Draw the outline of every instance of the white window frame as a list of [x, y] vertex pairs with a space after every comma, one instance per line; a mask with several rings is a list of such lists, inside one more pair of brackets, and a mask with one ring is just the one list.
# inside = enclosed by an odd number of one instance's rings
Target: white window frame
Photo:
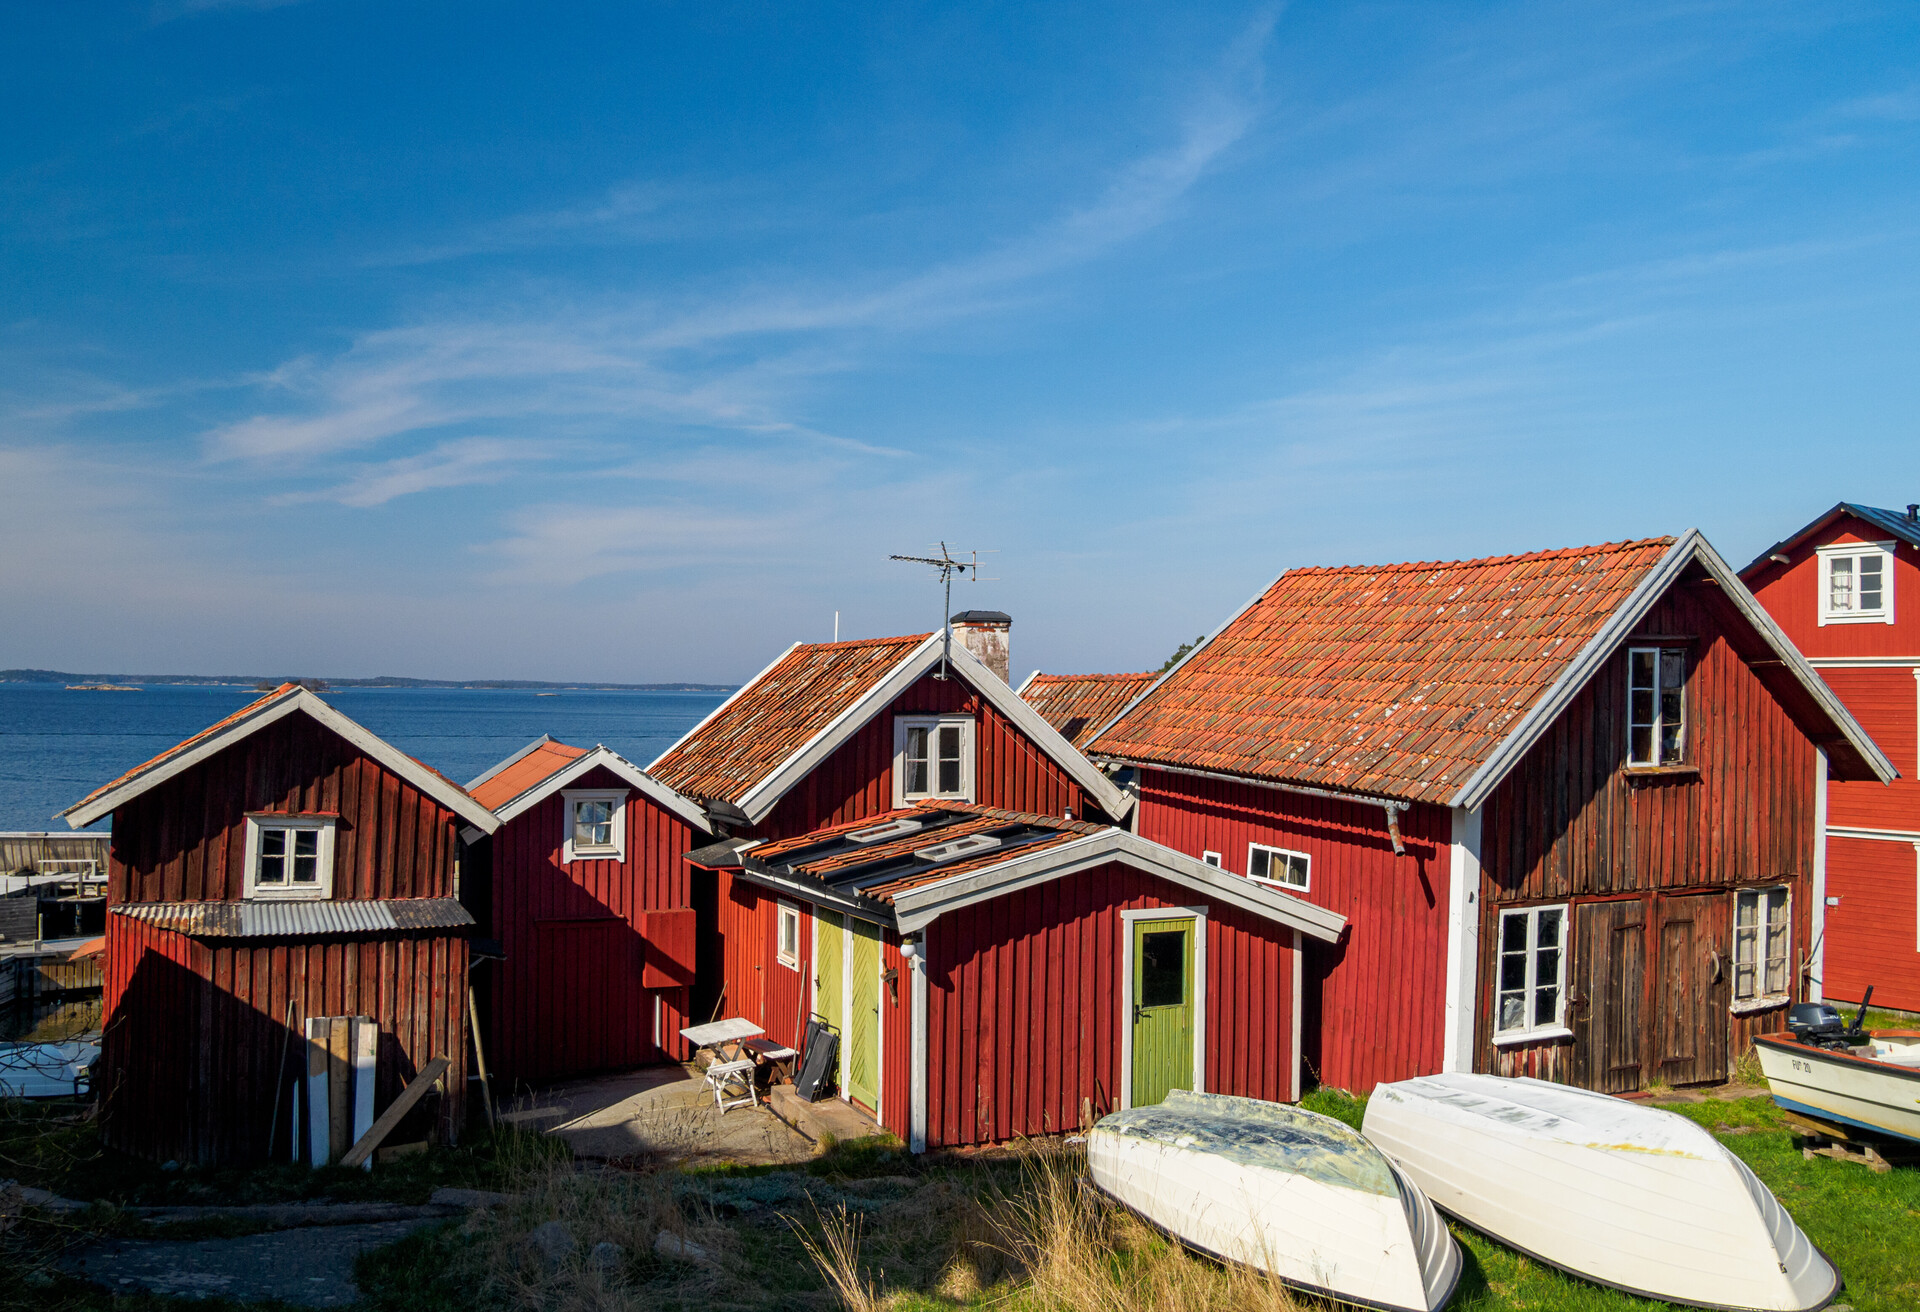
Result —
[[[779, 964], [797, 972], [800, 970], [800, 942], [801, 932], [800, 911], [797, 905], [780, 899], [776, 904], [776, 958]], [[786, 946], [788, 926], [792, 929], [792, 948], [790, 952]]]
[[1216, 851], [1206, 850], [1202, 854], [1201, 860], [1205, 864], [1218, 868], [1224, 868], [1222, 854]]
[[[894, 723], [893, 792], [895, 806], [911, 805], [916, 802], [943, 800], [971, 802], [975, 800], [976, 750], [976, 724], [973, 717], [961, 715], [896, 716]], [[909, 729], [924, 728], [933, 733], [948, 726], [958, 726], [961, 730], [960, 762], [961, 786], [957, 792], [943, 793], [938, 791], [912, 792], [907, 791], [906, 750]], [[937, 785], [938, 762], [930, 761], [929, 782]]]
[[[1689, 754], [1690, 720], [1687, 691], [1688, 676], [1691, 672], [1690, 652], [1685, 646], [1635, 645], [1628, 648], [1627, 670], [1628, 678], [1626, 713], [1628, 722], [1626, 748], [1628, 768], [1654, 769], [1685, 764]], [[1634, 755], [1633, 737], [1636, 724], [1634, 716], [1634, 669], [1637, 655], [1651, 652], [1654, 656], [1654, 719], [1651, 723], [1651, 756], [1641, 760]], [[1681, 663], [1679, 734], [1678, 749], [1669, 759], [1661, 748], [1664, 719], [1661, 709], [1662, 693], [1661, 679], [1668, 654], [1677, 654]]]
[[[1790, 1001], [1793, 985], [1793, 912], [1791, 888], [1785, 884], [1736, 889], [1731, 950], [1732, 998], [1736, 1010], [1760, 1010]], [[1763, 920], [1756, 914], [1754, 925], [1743, 927], [1740, 916], [1742, 903], [1753, 903], [1757, 914], [1775, 892], [1781, 894], [1783, 952], [1776, 958], [1766, 951], [1770, 919]], [[1769, 965], [1776, 960], [1780, 963], [1781, 988], [1766, 989]], [[1753, 968], [1753, 981], [1749, 992], [1741, 993], [1741, 973], [1743, 965]], [[1743, 936], [1750, 945], [1750, 954], [1742, 956]]]
[[[1872, 623], [1895, 624], [1894, 542], [1875, 543], [1850, 543], [1819, 548], [1815, 553], [1818, 562], [1817, 585], [1818, 625]], [[1864, 558], [1878, 558], [1881, 565], [1882, 590], [1880, 607], [1873, 610], [1835, 610], [1832, 605], [1831, 573], [1833, 562], [1842, 559], [1857, 561]], [[1857, 582], [1858, 570], [1856, 565], [1852, 571]]]
[[[1246, 869], [1249, 878], [1264, 885], [1290, 892], [1305, 892], [1309, 890], [1311, 879], [1311, 856], [1305, 852], [1254, 842], [1249, 842]], [[1298, 860], [1305, 865], [1300, 883], [1253, 875], [1254, 856], [1257, 852]]]
[[[1496, 929], [1493, 957], [1492, 1019], [1494, 1043], [1498, 1046], [1572, 1036], [1567, 1024], [1568, 946], [1571, 906], [1566, 903], [1550, 903], [1523, 907], [1501, 909]], [[1526, 1025], [1502, 1030], [1500, 1022], [1503, 995], [1505, 926], [1509, 918], [1526, 917], [1526, 976], [1524, 989]], [[1541, 912], [1559, 912], [1556, 979], [1552, 982], [1557, 992], [1555, 1014], [1550, 1023], [1533, 1021], [1537, 993], [1544, 983], [1538, 977], [1537, 919]]]
[[[333, 896], [336, 817], [270, 813], [249, 813], [246, 818], [244, 898], [248, 900], [327, 900]], [[269, 829], [318, 832], [315, 884], [296, 886], [290, 883], [261, 885], [258, 880], [263, 831]]]
[[[562, 791], [562, 819], [563, 823], [562, 864], [570, 864], [576, 861], [605, 860], [624, 862], [626, 854], [626, 828], [624, 815], [628, 789], [580, 789]], [[604, 847], [575, 848], [575, 807], [582, 802], [606, 802], [611, 804], [611, 844]]]

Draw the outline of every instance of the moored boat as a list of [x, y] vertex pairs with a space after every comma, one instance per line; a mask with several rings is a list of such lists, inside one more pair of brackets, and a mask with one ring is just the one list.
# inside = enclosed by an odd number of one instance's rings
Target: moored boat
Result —
[[1450, 1300], [1462, 1269], [1461, 1252], [1436, 1211], [1417, 1186], [1353, 1129], [1336, 1120], [1294, 1107], [1251, 1099], [1176, 1090], [1161, 1104], [1117, 1112], [1100, 1120], [1087, 1135], [1089, 1170], [1095, 1184], [1110, 1196], [1194, 1249], [1269, 1272], [1292, 1287], [1368, 1307], [1405, 1312], [1435, 1312]]
[[1841, 1288], [1841, 1276], [1749, 1168], [1700, 1125], [1674, 1113], [1559, 1084], [1486, 1075], [1448, 1074], [1377, 1086], [1369, 1101], [1363, 1131], [1445, 1211], [1510, 1247], [1588, 1280], [1644, 1296], [1709, 1308], [1802, 1312], [1827, 1306]]
[[1755, 1039], [1756, 1051], [1776, 1104], [1806, 1116], [1920, 1142], [1920, 1030], [1862, 1030], [1866, 1000], [1850, 1027], [1829, 1003], [1799, 1004], [1793, 1008], [1787, 1034], [1762, 1035]]

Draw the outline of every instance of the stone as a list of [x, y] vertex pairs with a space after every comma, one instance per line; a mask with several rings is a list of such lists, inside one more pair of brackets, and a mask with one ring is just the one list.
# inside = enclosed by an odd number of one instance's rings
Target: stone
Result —
[[541, 1224], [528, 1234], [526, 1244], [542, 1261], [549, 1272], [557, 1270], [577, 1249], [577, 1242], [569, 1229], [561, 1221], [553, 1220]]
[[588, 1264], [591, 1269], [606, 1275], [617, 1275], [624, 1265], [625, 1251], [618, 1245], [609, 1241], [601, 1241], [593, 1246], [588, 1255]]
[[653, 1246], [655, 1253], [667, 1259], [702, 1263], [706, 1262], [709, 1255], [704, 1247], [666, 1231], [661, 1231], [656, 1237]]
[[458, 1207], [470, 1209], [482, 1209], [500, 1206], [513, 1201], [513, 1195], [485, 1190], [454, 1187], [442, 1187], [434, 1190], [429, 1199], [431, 1205]]

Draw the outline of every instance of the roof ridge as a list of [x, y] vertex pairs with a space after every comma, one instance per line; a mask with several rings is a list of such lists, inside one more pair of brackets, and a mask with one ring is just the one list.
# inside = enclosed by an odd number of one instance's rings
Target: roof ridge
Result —
[[1084, 681], [1093, 680], [1110, 681], [1133, 680], [1156, 677], [1158, 671], [1143, 671], [1128, 673], [1060, 674], [1035, 673], [1031, 678], [1031, 683], [1048, 682]]
[[813, 652], [908, 643], [918, 644], [935, 635], [930, 631], [924, 633], [862, 639], [853, 639], [822, 643], [797, 643], [792, 650]]
[[1438, 569], [1484, 567], [1516, 562], [1562, 559], [1604, 553], [1616, 554], [1624, 551], [1657, 547], [1670, 547], [1679, 540], [1672, 534], [1654, 537], [1475, 558], [1334, 566], [1297, 566], [1285, 572], [1282, 578], [1303, 574], [1344, 574], [1428, 571]]

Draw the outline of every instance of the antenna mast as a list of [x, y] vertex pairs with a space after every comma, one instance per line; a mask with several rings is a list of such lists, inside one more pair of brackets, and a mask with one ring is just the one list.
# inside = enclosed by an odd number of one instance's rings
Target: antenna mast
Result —
[[969, 552], [966, 560], [956, 559], [943, 540], [938, 545], [941, 554], [938, 558], [892, 554], [890, 560], [932, 566], [938, 574], [944, 590], [944, 602], [942, 616], [943, 646], [941, 667], [932, 677], [943, 680], [948, 677], [947, 667], [951, 646], [951, 586], [955, 574], [966, 576], [970, 570], [973, 582], [980, 581], [977, 550]]

